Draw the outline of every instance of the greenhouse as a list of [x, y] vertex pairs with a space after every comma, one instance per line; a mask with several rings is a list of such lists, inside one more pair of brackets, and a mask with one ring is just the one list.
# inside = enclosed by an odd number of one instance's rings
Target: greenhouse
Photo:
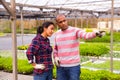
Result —
[[[79, 45], [80, 52], [81, 62], [80, 60], [81, 67], [81, 71], [80, 80], [120, 80], [120, 49], [120, 0], [0, 0], [0, 53], [0, 71], [4, 71], [12, 73], [13, 77], [12, 80], [18, 80], [18, 74], [22, 74], [31, 75], [32, 73], [33, 68], [31, 65], [27, 64], [27, 59], [25, 54], [27, 49], [31, 42], [33, 37], [36, 35], [36, 30], [38, 26], [42, 25], [43, 22], [48, 21], [52, 21], [52, 22], [56, 23], [55, 19], [58, 14], [64, 14], [68, 22], [68, 25], [82, 29], [87, 32], [91, 32], [96, 30], [103, 31], [106, 33], [100, 39], [99, 37], [89, 40], [85, 40], [81, 39], [79, 40], [80, 46]], [[54, 36], [53, 36], [51, 37], [50, 38], [50, 43], [54, 48]], [[56, 69], [54, 66], [53, 73], [53, 79], [56, 79]], [[55, 33], [60, 28], [55, 24]], [[2, 62], [8, 62], [9, 64], [10, 65], [6, 65], [6, 64]], [[24, 66], [23, 70], [20, 66]], [[1, 76], [0, 79], [4, 80]]]

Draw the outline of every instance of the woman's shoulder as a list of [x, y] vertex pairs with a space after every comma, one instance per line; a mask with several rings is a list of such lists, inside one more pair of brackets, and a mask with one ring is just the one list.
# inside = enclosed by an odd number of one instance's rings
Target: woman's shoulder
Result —
[[42, 35], [38, 34], [32, 39], [34, 40], [38, 40], [42, 37], [40, 36]]

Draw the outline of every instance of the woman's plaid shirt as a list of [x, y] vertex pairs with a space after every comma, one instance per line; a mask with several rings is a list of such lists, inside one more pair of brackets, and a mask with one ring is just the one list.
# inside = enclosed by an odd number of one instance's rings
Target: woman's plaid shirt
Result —
[[52, 66], [53, 68], [51, 53], [52, 55], [52, 47], [50, 46], [50, 42], [48, 38], [45, 38], [39, 34], [35, 35], [37, 36], [32, 40], [32, 42], [29, 47], [26, 53], [28, 60], [32, 62], [30, 63], [36, 62], [34, 63], [40, 64], [44, 64], [45, 65], [45, 69], [44, 70], [38, 69], [34, 69], [34, 74], [40, 74], [44, 72], [50, 70], [48, 69], [52, 69]]

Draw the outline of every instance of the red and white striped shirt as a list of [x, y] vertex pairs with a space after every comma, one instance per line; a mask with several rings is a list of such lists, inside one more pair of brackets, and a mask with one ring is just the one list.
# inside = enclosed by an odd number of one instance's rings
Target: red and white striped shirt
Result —
[[54, 52], [54, 57], [58, 57], [60, 60], [60, 66], [65, 67], [70, 67], [79, 65], [80, 63], [79, 47], [79, 38], [90, 39], [96, 37], [96, 36], [95, 32], [85, 32], [85, 31], [78, 28], [69, 26], [68, 29], [64, 30], [65, 31], [59, 30], [55, 33], [55, 43], [54, 50], [53, 54]]

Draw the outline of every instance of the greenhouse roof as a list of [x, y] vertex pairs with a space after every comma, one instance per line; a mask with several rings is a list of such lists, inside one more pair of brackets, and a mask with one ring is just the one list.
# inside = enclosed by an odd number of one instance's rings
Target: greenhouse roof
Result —
[[[85, 12], [89, 12], [91, 15], [91, 12], [95, 12], [99, 13], [102, 12], [109, 13], [111, 12], [112, 4], [112, 0], [15, 0], [16, 2], [16, 9], [19, 9], [19, 7], [23, 7], [23, 10], [32, 11], [39, 11], [40, 14], [40, 11], [46, 11], [47, 13], [51, 12], [55, 13], [57, 11], [67, 14], [71, 13], [71, 12], [74, 13], [81, 11]], [[114, 13], [117, 13], [115, 14], [120, 15], [120, 0], [113, 0], [114, 2]], [[5, 1], [9, 3], [7, 4], [10, 4], [10, 0], [6, 0]], [[2, 4], [1, 6], [0, 4], [0, 8], [3, 8]], [[68, 11], [69, 11], [69, 12], [65, 12]], [[61, 11], [62, 10], [64, 11]]]
[[[63, 8], [68, 8], [72, 10], [72, 9], [85, 10], [100, 11], [106, 11], [110, 9], [111, 9], [112, 0], [16, 0], [16, 3], [20, 3], [24, 5], [25, 4], [27, 4], [35, 6], [42, 6], [51, 7], [60, 8], [58, 9]], [[120, 5], [120, 0], [114, 0], [114, 8], [119, 8], [120, 7], [119, 3]], [[10, 0], [5, 0], [8, 2], [10, 2]], [[25, 8], [23, 9], [30, 9], [27, 7]]]

